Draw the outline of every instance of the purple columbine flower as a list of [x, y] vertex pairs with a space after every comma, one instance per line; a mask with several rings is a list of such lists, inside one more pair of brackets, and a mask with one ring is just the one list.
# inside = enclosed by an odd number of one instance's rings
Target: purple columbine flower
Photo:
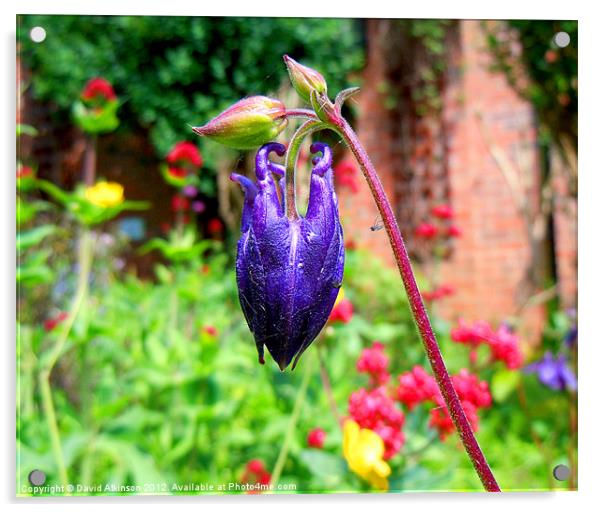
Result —
[[264, 344], [282, 371], [286, 368], [294, 358], [293, 370], [302, 354], [316, 337], [325, 324], [333, 307], [343, 278], [344, 258], [343, 235], [338, 212], [338, 204], [333, 185], [332, 152], [327, 144], [315, 143], [311, 146], [311, 153], [322, 152], [322, 158], [314, 158], [307, 212], [305, 217], [288, 218], [285, 214], [284, 189], [285, 178], [281, 179], [282, 186], [279, 191], [271, 173], [284, 176], [285, 167], [267, 160], [271, 151], [283, 156], [285, 150], [284, 145], [269, 143], [260, 148], [256, 157], [256, 182], [237, 174], [232, 174], [231, 179], [241, 185], [245, 193], [241, 225], [242, 235], [238, 243], [236, 269], [240, 303], [250, 329], [254, 335], [260, 363], [264, 364]]
[[563, 390], [568, 389], [573, 391], [577, 389], [577, 379], [567, 362], [565, 354], [560, 354], [555, 358], [549, 351], [545, 353], [542, 359], [531, 364], [524, 368], [524, 371], [528, 373], [536, 373], [541, 383], [554, 390]]

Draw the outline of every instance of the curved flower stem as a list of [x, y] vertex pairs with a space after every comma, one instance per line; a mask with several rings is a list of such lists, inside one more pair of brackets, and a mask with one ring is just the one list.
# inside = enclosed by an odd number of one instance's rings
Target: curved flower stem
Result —
[[327, 124], [315, 119], [307, 121], [299, 127], [293, 135], [289, 143], [285, 158], [286, 172], [285, 176], [286, 184], [285, 208], [287, 217], [292, 220], [298, 218], [298, 214], [295, 202], [295, 169], [300, 148], [304, 138], [310, 134], [316, 131], [329, 128]]
[[304, 118], [317, 119], [316, 115], [312, 110], [299, 108], [300, 109], [290, 109], [286, 110], [285, 115], [287, 117], [295, 117]]
[[290, 444], [293, 438], [302, 407], [305, 397], [313, 367], [313, 357], [310, 357], [305, 360], [305, 367], [303, 377], [297, 394], [295, 403], [290, 418], [284, 441], [282, 445], [272, 473], [270, 484], [274, 489], [277, 485], [279, 480], [288, 455]]
[[500, 489], [473, 432], [456, 392], [446, 367], [413, 273], [410, 260], [392, 209], [379, 178], [367, 154], [350, 125], [339, 115], [333, 115], [329, 126], [344, 139], [358, 162], [367, 181], [382, 218], [409, 301], [411, 309], [437, 382], [451, 417], [469, 457], [485, 489], [492, 492], [499, 492]]
[[73, 325], [87, 294], [89, 273], [91, 268], [93, 250], [92, 245], [93, 241], [89, 228], [83, 227], [79, 242], [78, 255], [79, 272], [76, 291], [72, 301], [70, 309], [59, 336], [50, 353], [43, 363], [38, 376], [42, 403], [49, 431], [52, 449], [61, 483], [66, 489], [69, 482], [63, 455], [58, 424], [54, 407], [50, 382], [51, 373], [59, 358], [67, 341]]

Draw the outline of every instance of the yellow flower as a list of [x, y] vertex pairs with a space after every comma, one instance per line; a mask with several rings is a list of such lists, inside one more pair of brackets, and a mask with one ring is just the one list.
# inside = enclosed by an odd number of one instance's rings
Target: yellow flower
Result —
[[124, 200], [124, 189], [121, 184], [113, 182], [99, 182], [94, 185], [85, 189], [85, 198], [93, 204], [102, 207], [109, 207], [121, 204]]
[[334, 304], [333, 309], [344, 299], [344, 291], [342, 287], [339, 290], [337, 297]]
[[381, 437], [372, 430], [360, 428], [358, 424], [352, 420], [346, 420], [343, 429], [343, 452], [350, 469], [377, 489], [387, 491], [389, 486], [387, 478], [391, 472], [390, 466], [383, 460], [384, 450], [385, 452], [384, 443]]

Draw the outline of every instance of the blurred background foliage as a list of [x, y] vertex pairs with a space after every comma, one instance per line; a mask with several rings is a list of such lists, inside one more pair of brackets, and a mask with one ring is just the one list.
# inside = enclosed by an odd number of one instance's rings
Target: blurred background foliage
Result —
[[68, 116], [73, 100], [90, 77], [100, 75], [112, 83], [123, 104], [120, 108], [123, 130], [142, 127], [148, 130], [152, 142], [160, 156], [164, 156], [170, 147], [184, 136], [199, 142], [188, 128], [191, 123], [203, 124], [240, 98], [258, 94], [274, 94], [287, 77], [281, 56], [288, 52], [309, 66], [321, 67], [328, 62], [328, 82], [333, 91], [349, 85], [349, 74], [360, 70], [363, 64], [363, 54], [359, 21], [349, 19], [281, 18], [275, 24], [271, 18], [236, 18], [124, 16], [88, 16], [83, 24], [80, 16], [27, 16], [27, 26], [44, 26], [48, 35], [43, 45], [32, 42], [26, 29], [18, 31], [21, 53], [37, 77], [32, 83], [34, 97], [55, 103], [59, 108], [57, 116]]

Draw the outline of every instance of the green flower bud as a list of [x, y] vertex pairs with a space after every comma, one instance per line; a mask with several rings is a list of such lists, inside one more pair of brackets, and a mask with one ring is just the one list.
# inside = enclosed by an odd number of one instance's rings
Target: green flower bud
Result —
[[278, 100], [262, 96], [253, 96], [237, 102], [209, 122], [205, 126], [191, 128], [196, 134], [207, 137], [226, 146], [242, 150], [252, 149], [274, 140], [277, 136], [286, 127], [285, 107], [283, 103]]
[[301, 98], [310, 103], [311, 92], [327, 94], [327, 85], [325, 79], [320, 73], [313, 69], [300, 64], [287, 55], [283, 56], [293, 86]]

